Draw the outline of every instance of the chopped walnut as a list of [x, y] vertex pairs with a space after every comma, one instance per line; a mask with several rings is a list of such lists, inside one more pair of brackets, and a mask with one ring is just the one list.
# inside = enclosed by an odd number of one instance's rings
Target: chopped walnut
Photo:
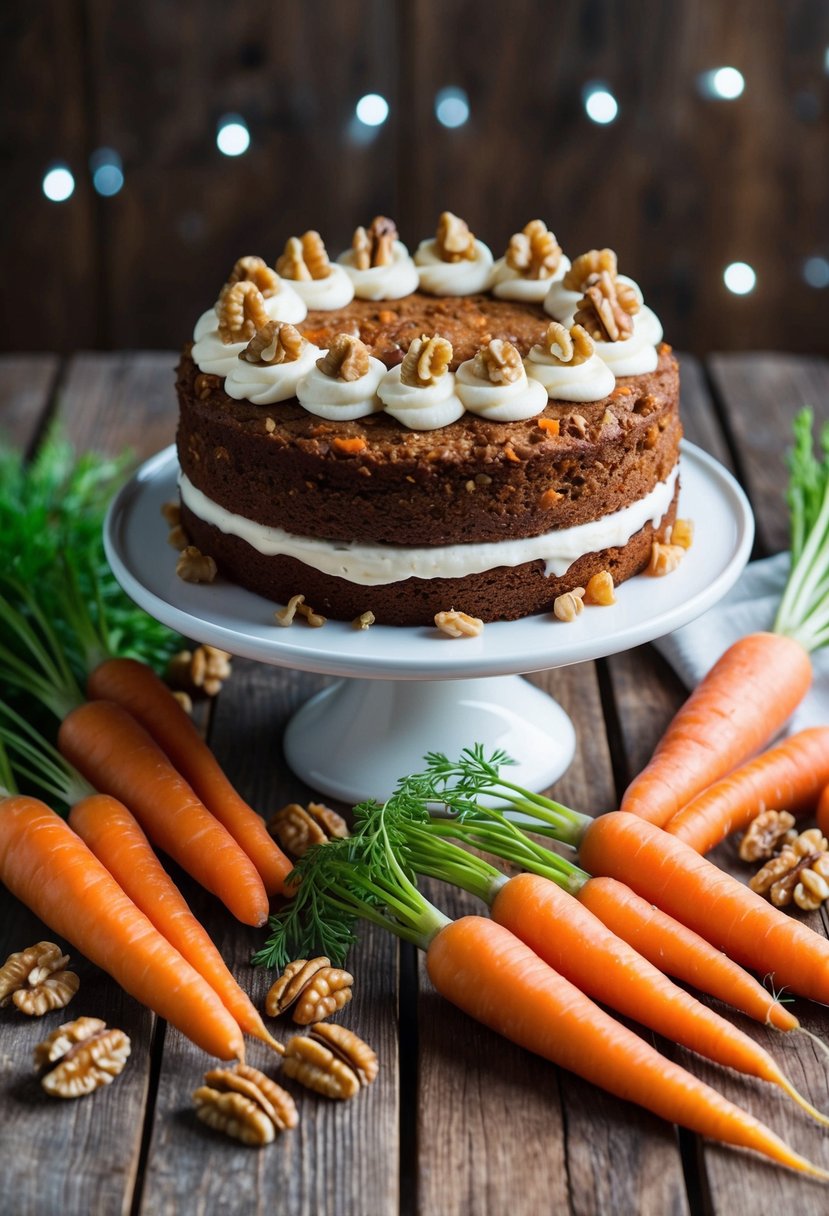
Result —
[[248, 343], [257, 331], [267, 325], [270, 320], [262, 293], [252, 280], [242, 280], [226, 285], [222, 290], [216, 308], [219, 321], [218, 331], [221, 342], [228, 344], [243, 341]]
[[327, 1023], [316, 1026], [310, 1034], [292, 1037], [287, 1046], [282, 1068], [286, 1074], [305, 1086], [328, 1097], [344, 1100], [355, 1096], [363, 1085], [368, 1085], [375, 1079], [378, 1069], [377, 1056], [363, 1040], [343, 1027]]
[[562, 251], [554, 235], [542, 220], [536, 219], [529, 222], [521, 232], [512, 235], [505, 256], [506, 263], [510, 268], [519, 272], [523, 277], [536, 280], [549, 278], [553, 275], [560, 262]]
[[261, 257], [248, 255], [237, 260], [228, 278], [226, 286], [232, 286], [238, 282], [247, 281], [252, 282], [265, 299], [273, 295], [279, 290], [279, 276], [276, 271], [269, 267]]
[[189, 693], [201, 692], [208, 696], [214, 696], [220, 691], [223, 684], [231, 675], [231, 653], [209, 645], [201, 645], [193, 651], [185, 650], [180, 651], [169, 660], [166, 673], [167, 682], [173, 687]]
[[652, 577], [661, 577], [671, 573], [677, 569], [685, 552], [684, 547], [675, 544], [653, 541], [652, 543], [649, 563], [644, 573]]
[[316, 613], [312, 607], [305, 603], [303, 597], [303, 602], [298, 604], [296, 610], [297, 614], [303, 617], [309, 626], [315, 628], [322, 627], [326, 622], [327, 618], [318, 613]]
[[450, 610], [438, 612], [434, 617], [435, 624], [440, 631], [453, 638], [468, 637], [477, 637], [481, 635], [485, 626], [482, 620], [459, 611]]
[[479, 378], [487, 380], [494, 384], [517, 383], [525, 374], [523, 362], [520, 353], [511, 342], [500, 339], [493, 339], [483, 348], [478, 351], [472, 360], [472, 373]]
[[65, 969], [69, 959], [55, 943], [43, 941], [22, 951], [11, 954], [0, 970], [0, 1006], [7, 1005], [11, 1000], [22, 1013], [38, 1017], [50, 1011], [65, 1007], [79, 989], [79, 979], [76, 974]]
[[584, 600], [585, 604], [608, 606], [615, 603], [614, 585], [612, 576], [608, 570], [596, 572], [588, 581], [585, 589]]
[[[238, 1063], [231, 1067], [216, 1068], [207, 1072], [204, 1077], [205, 1085], [193, 1094], [197, 1109], [197, 1117], [232, 1136], [237, 1134], [227, 1126], [218, 1126], [222, 1120], [216, 1115], [229, 1114], [229, 1108], [234, 1108], [237, 1120], [247, 1131], [250, 1136], [248, 1143], [267, 1143], [273, 1141], [275, 1131], [283, 1131], [296, 1126], [299, 1118], [294, 1100], [288, 1092], [260, 1070], [243, 1063]], [[245, 1118], [252, 1113], [239, 1103], [222, 1104], [204, 1092], [205, 1088], [219, 1095], [237, 1095], [249, 1102], [261, 1112], [271, 1125], [270, 1131], [261, 1119]]]
[[674, 544], [678, 545], [685, 549], [689, 549], [693, 545], [694, 529], [694, 525], [692, 520], [688, 519], [676, 519], [672, 527], [670, 541]]
[[277, 272], [285, 278], [296, 281], [318, 280], [328, 277], [332, 270], [325, 245], [319, 233], [310, 229], [300, 238], [292, 237], [287, 241], [283, 253], [276, 263]]
[[274, 618], [278, 624], [284, 627], [288, 627], [292, 625], [294, 619], [298, 608], [304, 601], [304, 595], [298, 594], [289, 599], [288, 603], [281, 609], [274, 613]]
[[176, 574], [184, 581], [195, 583], [205, 582], [210, 583], [214, 581], [217, 573], [216, 561], [212, 557], [203, 554], [196, 546], [188, 545], [182, 550], [176, 568]]
[[162, 504], [161, 513], [171, 529], [181, 524], [181, 506], [179, 501], [169, 501]]
[[739, 856], [744, 861], [751, 862], [771, 858], [778, 847], [795, 824], [795, 817], [786, 811], [763, 810], [752, 820], [743, 836], [739, 848]]
[[195, 392], [198, 399], [203, 401], [208, 399], [215, 391], [221, 387], [222, 381], [221, 377], [207, 373], [200, 373], [195, 377], [194, 386]]
[[592, 339], [582, 325], [574, 325], [568, 328], [559, 322], [554, 321], [549, 324], [543, 341], [540, 345], [545, 354], [550, 355], [563, 365], [576, 366], [582, 364], [592, 357], [595, 348]]
[[577, 587], [571, 591], [563, 593], [555, 598], [553, 606], [554, 615], [561, 621], [571, 623], [584, 609], [585, 588]]
[[426, 387], [432, 385], [447, 372], [453, 355], [452, 345], [447, 339], [437, 334], [431, 337], [425, 334], [418, 338], [413, 339], [402, 361], [400, 375], [401, 383], [414, 387]]
[[130, 1053], [130, 1040], [124, 1032], [116, 1029], [108, 1029], [103, 1021], [96, 1018], [83, 1017], [56, 1028], [34, 1051], [34, 1065], [42, 1070], [41, 1085], [49, 1095], [64, 1098], [74, 1098], [86, 1095], [109, 1083], [122, 1072]]
[[792, 828], [785, 833], [781, 850], [763, 865], [750, 881], [749, 886], [758, 894], [766, 895], [775, 906], [782, 907], [794, 902], [804, 910], [814, 910], [829, 896], [829, 851], [829, 844], [819, 828], [815, 828], [797, 834]]
[[640, 308], [635, 291], [629, 285], [620, 283], [605, 270], [594, 283], [587, 287], [574, 315], [574, 323], [583, 326], [594, 340], [616, 342], [630, 337], [633, 332], [633, 316]]
[[365, 611], [352, 621], [352, 626], [357, 630], [365, 631], [375, 623], [375, 617], [372, 611]]
[[614, 251], [608, 248], [601, 250], [591, 250], [577, 257], [563, 277], [562, 284], [565, 289], [572, 291], [583, 291], [603, 273], [607, 273], [614, 279], [617, 274], [617, 258]]
[[303, 855], [313, 845], [320, 844], [331, 838], [344, 838], [350, 835], [345, 820], [336, 812], [322, 804], [309, 802], [306, 809], [296, 803], [289, 803], [274, 814], [268, 822], [268, 830], [275, 836], [283, 850], [297, 857]]
[[316, 365], [323, 374], [331, 378], [351, 382], [358, 380], [368, 372], [370, 365], [370, 358], [367, 346], [358, 338], [348, 333], [339, 333], [334, 338], [326, 354], [316, 361]]
[[262, 328], [257, 330], [244, 350], [240, 352], [239, 359], [262, 366], [270, 366], [294, 362], [299, 359], [306, 344], [305, 340], [297, 329], [290, 323], [271, 320], [267, 322]]
[[289, 963], [281, 975], [272, 986], [266, 997], [266, 1012], [271, 1016], [275, 1017], [285, 1012], [293, 1006], [293, 1019], [297, 1024], [306, 1025], [320, 1022], [343, 1008], [352, 998], [353, 976], [345, 970], [332, 966], [328, 957], [321, 956], [312, 960], [300, 959]]
[[581, 414], [574, 413], [561, 421], [561, 427], [566, 435], [581, 439], [586, 437], [588, 430], [588, 426], [587, 419]]
[[448, 211], [444, 211], [439, 218], [436, 234], [436, 249], [442, 261], [452, 263], [464, 260], [474, 260], [476, 256], [475, 238], [465, 221]]
[[376, 216], [367, 230], [361, 226], [356, 229], [352, 241], [352, 263], [356, 269], [363, 270], [391, 264], [394, 256], [393, 245], [398, 239], [398, 232], [393, 221], [387, 217]]

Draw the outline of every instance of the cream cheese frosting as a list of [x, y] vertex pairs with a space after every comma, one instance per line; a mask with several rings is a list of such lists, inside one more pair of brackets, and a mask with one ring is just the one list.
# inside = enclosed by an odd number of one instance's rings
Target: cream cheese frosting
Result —
[[[224, 343], [219, 336], [219, 319], [215, 305], [199, 317], [194, 328], [192, 357], [201, 372], [226, 377], [234, 367], [239, 355], [247, 345], [247, 340], [233, 343]], [[308, 311], [304, 302], [288, 283], [282, 279], [278, 291], [264, 299], [265, 308], [270, 320], [294, 323], [304, 320]]]
[[535, 560], [544, 562], [546, 575], [560, 577], [582, 554], [625, 545], [646, 523], [658, 524], [672, 502], [678, 474], [677, 465], [667, 478], [636, 502], [594, 521], [528, 538], [495, 542], [418, 547], [330, 541], [293, 535], [279, 528], [257, 524], [216, 504], [193, 485], [184, 474], [180, 475], [179, 486], [182, 501], [199, 519], [243, 540], [263, 555], [292, 557], [318, 571], [363, 586], [385, 585], [411, 578], [460, 578], [500, 567], [512, 567]]
[[[563, 278], [557, 278], [550, 284], [548, 292], [543, 302], [544, 309], [550, 316], [568, 326], [572, 325], [574, 315], [585, 292], [578, 290], [572, 290], [564, 287], [562, 280]], [[633, 289], [641, 309], [643, 302], [643, 295], [640, 287], [635, 281], [624, 275], [616, 275], [616, 281], [625, 284]]]
[[386, 366], [379, 360], [370, 356], [368, 370], [356, 380], [346, 380], [325, 374], [317, 365], [312, 366], [297, 384], [296, 395], [303, 408], [314, 415], [330, 420], [347, 421], [366, 416], [382, 409], [384, 405], [377, 394], [378, 387], [386, 372]]
[[431, 383], [422, 385], [409, 385], [401, 382], [401, 365], [387, 371], [379, 385], [378, 393], [386, 412], [410, 429], [419, 431], [437, 429], [450, 424], [462, 416], [465, 408], [455, 392], [455, 375], [447, 371]]
[[529, 380], [523, 365], [520, 377], [513, 382], [498, 384], [475, 373], [475, 358], [460, 364], [455, 375], [457, 397], [468, 411], [491, 421], [502, 422], [517, 421], [533, 417], [543, 411], [547, 403], [547, 392], [537, 380]]
[[413, 293], [418, 289], [418, 272], [406, 246], [400, 240], [393, 240], [392, 245], [392, 260], [388, 265], [373, 266], [366, 269], [359, 269], [353, 265], [353, 250], [347, 250], [338, 257], [337, 263], [342, 266], [352, 282], [354, 294], [357, 298], [379, 301], [384, 300], [398, 299]]
[[615, 375], [595, 352], [582, 363], [563, 362], [555, 356], [542, 344], [535, 344], [529, 352], [525, 364], [528, 376], [542, 385], [550, 399], [578, 402], [589, 402], [603, 399], [611, 393], [615, 386]]
[[595, 350], [597, 355], [616, 377], [644, 374], [655, 370], [658, 364], [658, 351], [649, 337], [647, 329], [643, 332], [638, 326], [638, 315], [634, 317], [633, 333], [631, 337], [613, 342], [595, 341]]
[[420, 242], [414, 256], [421, 290], [434, 295], [455, 295], [460, 296], [474, 294], [488, 290], [493, 264], [493, 255], [488, 246], [478, 239], [474, 240], [475, 258], [456, 261], [445, 261], [441, 258], [437, 240], [432, 238]]
[[321, 310], [334, 310], [344, 307], [351, 302], [355, 294], [354, 285], [350, 276], [345, 267], [338, 263], [330, 263], [329, 273], [321, 278], [302, 280], [291, 280], [291, 287], [301, 298], [308, 309]]
[[309, 342], [305, 342], [297, 359], [274, 364], [251, 363], [237, 356], [235, 364], [227, 374], [224, 387], [228, 395], [237, 400], [246, 400], [258, 405], [272, 404], [296, 397], [298, 383], [314, 366], [316, 360], [322, 353], [318, 347]]
[[499, 258], [493, 265], [490, 281], [492, 294], [500, 298], [531, 303], [544, 303], [549, 293], [552, 284], [561, 280], [570, 268], [571, 262], [563, 253], [553, 275], [543, 278], [533, 278], [525, 276], [508, 265], [506, 257]]

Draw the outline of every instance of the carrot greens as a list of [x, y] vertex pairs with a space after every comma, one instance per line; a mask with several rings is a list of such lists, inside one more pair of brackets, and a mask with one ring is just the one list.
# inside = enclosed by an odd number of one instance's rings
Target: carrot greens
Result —
[[815, 455], [813, 440], [813, 413], [807, 408], [800, 411], [794, 421], [794, 445], [789, 455], [790, 484], [786, 495], [790, 514], [790, 539], [791, 561], [787, 583], [775, 620], [774, 631], [795, 638], [809, 652], [829, 643], [829, 424], [823, 424], [819, 438], [820, 457]]

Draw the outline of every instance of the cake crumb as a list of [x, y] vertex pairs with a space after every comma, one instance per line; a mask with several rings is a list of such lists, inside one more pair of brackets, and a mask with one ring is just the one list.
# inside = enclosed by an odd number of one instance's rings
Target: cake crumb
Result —
[[434, 619], [436, 626], [440, 631], [453, 638], [468, 637], [476, 637], [482, 634], [484, 627], [483, 621], [466, 613], [453, 610], [438, 612]]
[[586, 604], [608, 606], [615, 603], [614, 586], [612, 575], [606, 570], [602, 570], [593, 575], [587, 582], [584, 599]]
[[684, 547], [678, 544], [654, 541], [651, 548], [650, 560], [645, 573], [652, 577], [661, 577], [671, 573], [677, 569], [685, 552]]
[[211, 557], [203, 554], [196, 546], [188, 545], [181, 552], [176, 568], [177, 575], [184, 581], [195, 583], [205, 582], [210, 583], [215, 579], [217, 571], [216, 561]]
[[274, 617], [277, 623], [284, 627], [288, 627], [292, 624], [298, 608], [304, 601], [304, 595], [299, 594], [290, 598], [287, 604], [281, 609], [274, 613]]

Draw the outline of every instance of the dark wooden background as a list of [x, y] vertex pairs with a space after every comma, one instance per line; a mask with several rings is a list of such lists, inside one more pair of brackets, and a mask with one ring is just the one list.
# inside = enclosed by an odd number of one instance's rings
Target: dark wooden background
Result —
[[[178, 346], [242, 252], [274, 258], [287, 236], [314, 225], [337, 253], [356, 226], [380, 211], [393, 215], [410, 247], [433, 230], [437, 213], [448, 206], [464, 216], [498, 253], [513, 230], [540, 214], [572, 254], [595, 245], [613, 245], [664, 320], [668, 339], [686, 351], [767, 349], [828, 352], [828, 291], [805, 285], [802, 266], [808, 257], [829, 258], [829, 4], [824, 0], [511, 0], [271, 0], [141, 0], [29, 0], [3, 5], [0, 20], [0, 229], [4, 251], [2, 348], [25, 350]], [[100, 146], [114, 147], [124, 160], [125, 188], [109, 199], [93, 192], [89, 156]], [[699, 72], [734, 65], [746, 77], [745, 93], [733, 102], [705, 100], [696, 86]], [[605, 128], [589, 122], [582, 106], [582, 87], [593, 78], [605, 80], [621, 104], [617, 121]], [[215, 147], [216, 120], [229, 110], [243, 114], [252, 134], [248, 154], [225, 159]], [[434, 115], [435, 93], [450, 84], [467, 90], [471, 121], [455, 130], [442, 128]], [[381, 92], [390, 102], [389, 120], [366, 139], [355, 138], [354, 104], [365, 92]], [[73, 197], [60, 205], [47, 201], [40, 188], [44, 172], [54, 158], [68, 162], [77, 181]], [[723, 267], [744, 260], [757, 269], [757, 289], [743, 298], [723, 286]]]

